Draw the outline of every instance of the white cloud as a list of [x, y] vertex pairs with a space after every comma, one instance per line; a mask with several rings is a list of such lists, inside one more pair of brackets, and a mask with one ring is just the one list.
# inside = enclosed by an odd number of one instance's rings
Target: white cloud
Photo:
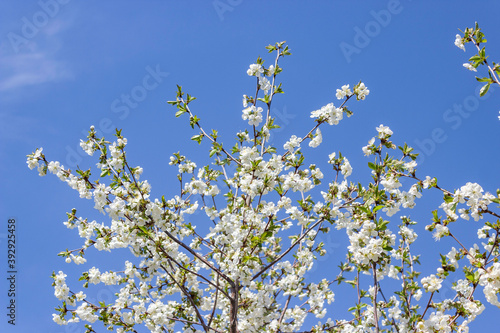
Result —
[[68, 63], [58, 57], [58, 51], [62, 48], [61, 34], [72, 24], [62, 20], [53, 20], [35, 38], [26, 41], [21, 48], [10, 48], [8, 43], [4, 43], [0, 49], [0, 71], [2, 75], [0, 78], [0, 92], [14, 92], [25, 87], [54, 82], [58, 82], [73, 78], [71, 68]]
[[73, 75], [67, 65], [63, 62], [53, 59], [51, 55], [45, 52], [40, 51], [35, 53], [16, 54], [4, 56], [0, 54], [0, 71], [7, 74], [0, 80], [0, 91], [5, 91], [22, 88], [28, 86], [51, 82], [56, 82], [71, 78]]

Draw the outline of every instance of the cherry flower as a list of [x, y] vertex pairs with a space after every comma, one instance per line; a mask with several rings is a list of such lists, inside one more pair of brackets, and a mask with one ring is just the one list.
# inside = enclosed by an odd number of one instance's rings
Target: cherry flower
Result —
[[247, 69], [247, 74], [250, 76], [256, 76], [260, 77], [264, 70], [260, 64], [251, 64], [249, 67], [248, 71]]
[[346, 96], [350, 96], [352, 93], [350, 89], [348, 84], [342, 86], [341, 89], [337, 89], [336, 92], [336, 97], [339, 101], [340, 100], [346, 97]]
[[464, 67], [469, 70], [475, 72], [477, 72], [477, 70], [472, 64], [468, 63], [464, 63], [463, 66]]
[[459, 48], [463, 50], [464, 52], [465, 50], [465, 48], [462, 37], [460, 34], [457, 34], [456, 37], [454, 44]]

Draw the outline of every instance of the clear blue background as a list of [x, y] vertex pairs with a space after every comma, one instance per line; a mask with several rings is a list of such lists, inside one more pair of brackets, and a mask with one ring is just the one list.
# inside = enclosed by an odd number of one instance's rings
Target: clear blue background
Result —
[[[83, 170], [96, 164], [95, 158], [85, 157], [78, 144], [92, 124], [102, 130], [117, 126], [129, 140], [128, 157], [133, 165], [141, 165], [156, 197], [175, 195], [178, 188], [173, 168], [168, 166], [169, 155], [180, 150], [198, 162], [206, 161], [206, 145], [199, 147], [188, 139], [197, 132], [190, 130], [186, 119], [175, 119], [173, 108], [165, 102], [175, 98], [176, 83], [198, 98], [192, 107], [207, 129], [219, 128], [224, 143], [231, 147], [235, 132], [247, 126], [241, 120], [241, 96], [255, 94], [255, 80], [247, 77], [246, 70], [258, 55], [267, 56], [264, 46], [285, 40], [294, 54], [281, 62], [284, 94], [276, 97], [272, 108], [281, 129], [272, 140], [279, 147], [293, 134], [304, 135], [313, 126], [309, 113], [332, 101], [337, 104], [334, 90], [347, 83], [352, 86], [361, 79], [371, 89], [366, 101], [349, 103], [355, 115], [335, 127], [323, 128], [324, 144], [316, 151], [307, 150], [311, 159], [324, 161], [329, 153], [340, 150], [349, 158], [354, 169], [353, 180], [368, 180], [368, 172], [361, 148], [375, 133], [375, 127], [381, 124], [391, 126], [396, 144], [407, 143], [420, 151], [423, 162], [416, 175], [434, 175], [444, 188], [454, 189], [470, 181], [479, 183], [493, 193], [500, 182], [498, 170], [500, 143], [500, 87], [480, 99], [474, 74], [461, 66], [474, 53], [470, 45], [466, 53], [454, 46], [455, 34], [478, 21], [488, 39], [487, 54], [500, 61], [500, 3], [496, 1], [317, 1], [311, 2], [234, 0], [177, 2], [171, 1], [72, 1], [56, 6], [42, 5], [36, 1], [1, 1], [0, 6], [0, 150], [2, 182], [0, 246], [2, 274], [0, 286], [1, 314], [0, 331], [5, 332], [84, 332], [81, 326], [61, 327], [52, 322], [53, 308], [60, 303], [53, 295], [51, 273], [62, 269], [74, 277], [94, 265], [120, 270], [126, 250], [115, 254], [89, 252], [87, 265], [82, 266], [68, 265], [55, 254], [81, 245], [76, 230], [68, 230], [62, 224], [71, 208], [79, 208], [78, 215], [105, 222], [92, 208], [93, 202], [80, 199], [77, 193], [52, 175], [42, 178], [26, 167], [26, 156], [40, 146], [49, 160], [57, 160], [74, 170], [77, 163]], [[17, 219], [18, 242], [17, 321], [15, 328], [6, 323], [6, 222], [9, 217]], [[333, 268], [344, 258], [345, 234], [337, 233], [324, 239], [330, 252], [313, 274], [334, 276], [338, 272]], [[430, 234], [422, 232], [416, 246], [427, 255], [425, 273], [433, 273], [438, 259], [435, 245], [447, 245], [447, 239], [435, 244]], [[163, 72], [156, 87], [134, 101], [133, 107], [125, 107], [121, 96], [140, 92], [149, 67]], [[416, 210], [405, 212], [424, 226], [430, 219], [430, 210], [438, 208], [440, 195], [435, 193], [418, 202]], [[490, 306], [471, 326], [471, 332], [496, 330], [499, 309]], [[468, 246], [477, 241], [472, 222], [461, 222]], [[98, 287], [92, 296], [111, 301], [114, 287]], [[336, 290], [339, 314], [346, 303], [341, 291]], [[356, 52], [346, 56], [340, 47], [347, 44], [356, 47]], [[390, 8], [394, 13], [380, 22], [375, 19]], [[448, 111], [460, 106], [467, 111], [462, 115]], [[432, 139], [433, 130], [442, 133], [438, 142]], [[441, 292], [451, 294], [449, 282]], [[203, 223], [201, 214], [193, 217]]]

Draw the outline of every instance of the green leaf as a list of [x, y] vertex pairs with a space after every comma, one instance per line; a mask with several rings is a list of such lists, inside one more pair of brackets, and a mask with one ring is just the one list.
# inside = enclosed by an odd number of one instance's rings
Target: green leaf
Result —
[[484, 60], [486, 58], [485, 51], [485, 47], [483, 47], [480, 51], [480, 55], [482, 60]]
[[445, 194], [443, 198], [443, 199], [446, 203], [450, 203], [453, 202], [454, 198], [452, 196]]
[[272, 45], [269, 45], [265, 47], [268, 51], [270, 53], [272, 53], [275, 49], [276, 51], [276, 47]]
[[476, 80], [479, 82], [490, 82], [490, 79], [485, 77], [483, 78], [476, 77]]
[[472, 56], [469, 60], [471, 62], [476, 61], [480, 61], [481, 59], [482, 58], [478, 55], [476, 55]]
[[200, 119], [195, 115], [195, 116], [190, 117], [190, 125], [194, 130], [194, 125], [195, 127], [196, 123], [197, 125]]
[[440, 220], [437, 213], [437, 210], [433, 210], [435, 211], [432, 211], [433, 217], [433, 221], [435, 222], [439, 222]]
[[211, 137], [215, 140], [218, 136], [218, 132], [219, 131], [215, 130], [212, 129]]
[[106, 169], [102, 171], [100, 176], [101, 178], [106, 176], [110, 174], [110, 170], [108, 169]]
[[480, 91], [480, 95], [481, 97], [485, 95], [488, 91], [490, 87], [490, 84], [492, 83], [488, 83], [482, 87]]
[[138, 235], [141, 236], [149, 236], [149, 231], [143, 226], [138, 226], [137, 228], [142, 232], [138, 232]]
[[191, 139], [191, 140], [198, 142], [198, 144], [202, 144], [201, 143], [203, 136], [203, 134], [199, 134], [201, 135], [194, 135]]
[[359, 209], [366, 213], [366, 214], [371, 215], [370, 213], [371, 213], [369, 209], [368, 208], [363, 206], [359, 206]]

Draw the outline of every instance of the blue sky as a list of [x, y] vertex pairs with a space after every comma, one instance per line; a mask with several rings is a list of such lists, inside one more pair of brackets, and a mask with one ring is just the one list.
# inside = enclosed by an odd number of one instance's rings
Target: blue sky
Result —
[[[281, 128], [273, 139], [279, 147], [293, 134], [305, 134], [313, 126], [309, 113], [330, 102], [336, 102], [334, 89], [363, 80], [371, 92], [365, 101], [350, 104], [355, 116], [323, 131], [324, 142], [319, 151], [309, 151], [312, 159], [326, 159], [329, 153], [340, 150], [352, 162], [355, 179], [368, 180], [367, 160], [360, 149], [375, 133], [375, 127], [383, 123], [393, 129], [396, 144], [407, 143], [421, 152], [422, 162], [417, 175], [434, 175], [445, 188], [458, 188], [468, 181], [477, 182], [493, 193], [500, 182], [498, 170], [500, 143], [500, 86], [481, 99], [474, 74], [461, 66], [473, 53], [470, 45], [465, 53], [453, 44], [457, 32], [478, 22], [488, 38], [487, 51], [494, 61], [500, 59], [499, 1], [443, 1], [317, 1], [313, 2], [228, 0], [183, 2], [165, 1], [111, 1], [43, 0], [0, 3], [0, 139], [3, 179], [1, 207], [3, 223], [0, 235], [3, 275], [5, 270], [7, 218], [15, 218], [17, 222], [17, 325], [13, 327], [5, 322], [7, 278], [2, 277], [0, 287], [2, 313], [0, 327], [1, 332], [84, 332], [81, 327], [60, 327], [52, 322], [51, 314], [58, 301], [53, 295], [50, 273], [63, 269], [73, 275], [101, 262], [112, 267], [124, 252], [114, 256], [101, 253], [90, 253], [86, 267], [65, 264], [56, 254], [66, 249], [80, 247], [78, 235], [61, 224], [74, 206], [81, 216], [102, 220], [102, 216], [93, 211], [91, 202], [80, 199], [77, 193], [53, 176], [41, 177], [26, 167], [26, 156], [40, 146], [49, 160], [57, 160], [74, 170], [77, 164], [82, 170], [94, 165], [96, 160], [85, 156], [78, 144], [92, 124], [111, 139], [111, 128], [119, 127], [128, 139], [128, 158], [145, 169], [143, 177], [152, 184], [154, 197], [176, 195], [175, 170], [168, 166], [169, 155], [180, 150], [201, 162], [206, 161], [206, 146], [199, 147], [188, 139], [195, 134], [184, 119], [175, 119], [173, 108], [165, 102], [175, 98], [176, 83], [198, 99], [192, 106], [207, 128], [219, 129], [223, 142], [231, 147], [235, 131], [246, 128], [241, 119], [241, 98], [243, 94], [254, 95], [255, 81], [247, 76], [246, 69], [259, 55], [266, 57], [265, 45], [286, 40], [293, 54], [281, 62], [284, 94], [273, 101], [273, 111]], [[439, 205], [439, 195], [431, 196], [409, 212], [425, 225], [430, 218], [430, 211]], [[499, 310], [490, 308], [472, 326], [473, 332], [479, 329], [492, 330]], [[429, 263], [437, 262], [432, 236], [422, 233], [419, 247], [429, 255]], [[328, 270], [344, 258], [331, 256], [327, 266], [321, 263], [321, 274], [337, 274]], [[345, 240], [325, 239], [333, 252], [340, 252]], [[113, 288], [104, 287], [95, 291], [95, 297], [111, 299]]]

